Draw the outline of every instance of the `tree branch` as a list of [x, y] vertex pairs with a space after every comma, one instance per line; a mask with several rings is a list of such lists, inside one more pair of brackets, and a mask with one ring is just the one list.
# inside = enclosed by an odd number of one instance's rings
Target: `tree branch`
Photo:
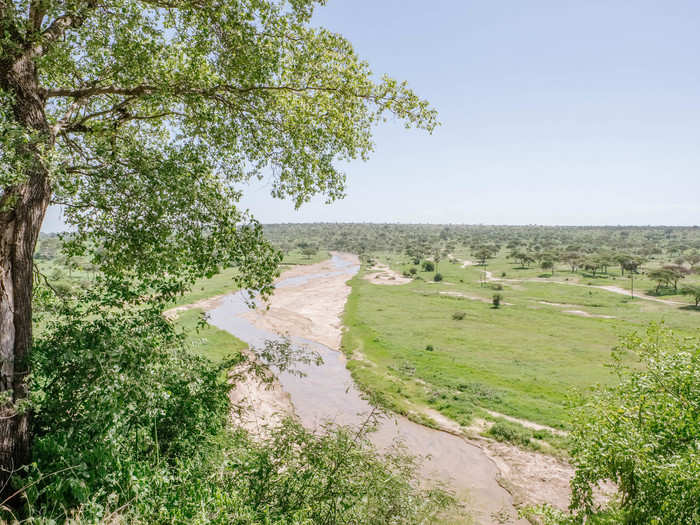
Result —
[[[38, 42], [29, 49], [29, 55], [32, 57], [40, 56], [44, 54], [47, 47], [54, 42], [60, 39], [68, 29], [74, 29], [80, 27], [84, 22], [86, 16], [74, 13], [72, 14], [65, 14], [56, 18], [42, 34]], [[94, 9], [97, 5], [97, 0], [88, 0], [85, 6], [85, 10]]]
[[142, 84], [134, 87], [112, 86], [98, 86], [74, 89], [66, 88], [47, 89], [44, 93], [47, 98], [64, 97], [77, 99], [110, 94], [129, 96], [140, 96], [154, 94], [193, 95], [212, 96], [222, 93], [247, 94], [258, 91], [284, 91], [293, 93], [320, 92], [328, 92], [341, 93], [359, 98], [370, 99], [376, 102], [382, 99], [370, 93], [360, 93], [348, 91], [340, 87], [315, 86], [267, 85], [243, 87], [230, 85], [219, 85], [208, 88], [200, 88], [189, 86], [161, 86]]
[[45, 7], [42, 4], [41, 0], [31, 0], [28, 18], [28, 28], [30, 33], [37, 32], [41, 29], [41, 27], [46, 11]]

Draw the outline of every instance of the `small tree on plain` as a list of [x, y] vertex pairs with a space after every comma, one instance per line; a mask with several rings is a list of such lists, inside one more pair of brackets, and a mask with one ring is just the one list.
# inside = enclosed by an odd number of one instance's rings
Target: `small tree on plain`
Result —
[[554, 263], [550, 260], [543, 260], [541, 263], [541, 268], [544, 270], [550, 270], [553, 277], [554, 273]]
[[684, 295], [689, 295], [694, 301], [696, 309], [700, 304], [700, 285], [689, 285], [684, 287], [679, 291]]

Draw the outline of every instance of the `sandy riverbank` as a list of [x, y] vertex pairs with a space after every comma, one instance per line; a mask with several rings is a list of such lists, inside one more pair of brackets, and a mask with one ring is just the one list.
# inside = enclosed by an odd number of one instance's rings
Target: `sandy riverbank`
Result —
[[[322, 344], [335, 350], [339, 350], [342, 332], [342, 323], [341, 318], [347, 298], [352, 288], [347, 284], [348, 275], [343, 273], [338, 275], [330, 259], [316, 264], [297, 267], [284, 272], [278, 280], [287, 281], [310, 275], [327, 273], [329, 276], [317, 278], [278, 288], [266, 304], [243, 315], [258, 327], [282, 335], [305, 338]], [[355, 254], [337, 253], [337, 255], [350, 264], [359, 265], [359, 259]]]

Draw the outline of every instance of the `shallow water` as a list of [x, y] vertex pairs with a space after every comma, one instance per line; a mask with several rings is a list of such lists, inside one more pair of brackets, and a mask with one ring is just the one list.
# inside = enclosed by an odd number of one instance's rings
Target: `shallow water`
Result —
[[[504, 512], [514, 517], [511, 495], [497, 484], [498, 469], [488, 457], [477, 447], [456, 436], [419, 425], [399, 415], [384, 420], [370, 438], [379, 449], [386, 449], [398, 439], [409, 453], [422, 457], [429, 456], [422, 468], [423, 477], [436, 479], [450, 486], [463, 501], [466, 497], [471, 501], [476, 522], [482, 524], [504, 523], [495, 513]], [[365, 421], [372, 408], [355, 386], [342, 354], [320, 344], [300, 338], [291, 337], [292, 344], [303, 345], [318, 352], [324, 360], [322, 366], [309, 365], [296, 367], [307, 375], [302, 377], [288, 373], [279, 374], [279, 380], [284, 390], [289, 393], [296, 412], [305, 427], [316, 430], [325, 422], [357, 425]], [[239, 292], [225, 297], [220, 306], [209, 312], [209, 322], [220, 329], [226, 330], [253, 347], [262, 347], [267, 340], [282, 341], [282, 336], [260, 329], [241, 315], [249, 310], [244, 293]], [[321, 278], [347, 273], [348, 279], [360, 270], [358, 266], [334, 253], [331, 261], [337, 270], [281, 280], [276, 286], [296, 286]]]

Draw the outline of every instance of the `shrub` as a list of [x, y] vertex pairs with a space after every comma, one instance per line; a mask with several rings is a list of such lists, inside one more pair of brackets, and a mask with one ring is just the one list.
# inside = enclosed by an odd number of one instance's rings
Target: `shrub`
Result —
[[426, 344], [425, 350], [428, 351], [434, 351], [434, 349], [433, 345], [429, 344], [427, 346]]
[[434, 276], [434, 280], [435, 282], [439, 282], [443, 280], [443, 277], [441, 273], [436, 273]]
[[489, 286], [489, 288], [496, 291], [500, 291], [503, 290], [503, 285], [499, 283], [490, 283]]
[[506, 442], [529, 448], [538, 448], [537, 444], [531, 441], [532, 433], [527, 429], [518, 425], [503, 421], [498, 421], [491, 426], [487, 431], [486, 434], [499, 441]]
[[416, 275], [418, 271], [416, 267], [411, 267], [409, 270], [410, 275], [414, 276]]
[[700, 513], [700, 485], [697, 480], [700, 469], [700, 450], [698, 444], [700, 423], [700, 338], [674, 335], [669, 329], [652, 325], [643, 336], [635, 334], [624, 337], [614, 355], [613, 367], [620, 381], [613, 387], [600, 387], [593, 399], [588, 400], [575, 413], [571, 453], [576, 471], [572, 484], [572, 508], [582, 518], [594, 513], [592, 494], [599, 481], [611, 479], [617, 483], [621, 496], [622, 523], [657, 523], [665, 525], [695, 524]]
[[435, 267], [433, 262], [429, 261], [424, 261], [422, 265], [422, 267], [423, 271], [427, 272], [431, 272], [434, 271]]
[[502, 295], [500, 294], [494, 294], [492, 298], [492, 304], [494, 308], [499, 308], [502, 300]]
[[452, 319], [455, 320], [462, 320], [465, 318], [466, 314], [465, 312], [459, 311], [458, 312], [454, 312], [452, 315]]
[[411, 486], [416, 470], [416, 461], [397, 450], [380, 456], [369, 441], [368, 424], [361, 428], [327, 426], [322, 434], [309, 432], [295, 422], [287, 421], [267, 439], [253, 441], [242, 431], [228, 429], [230, 404], [224, 366], [232, 366], [234, 360], [218, 367], [190, 353], [157, 308], [141, 306], [133, 308], [85, 301], [81, 304], [64, 304], [59, 315], [37, 339], [34, 349], [34, 458], [23, 479], [13, 480], [24, 488], [26, 522], [37, 523], [229, 523], [248, 525], [260, 523], [432, 523], [436, 514], [450, 502], [449, 496], [438, 490], [421, 491]]

